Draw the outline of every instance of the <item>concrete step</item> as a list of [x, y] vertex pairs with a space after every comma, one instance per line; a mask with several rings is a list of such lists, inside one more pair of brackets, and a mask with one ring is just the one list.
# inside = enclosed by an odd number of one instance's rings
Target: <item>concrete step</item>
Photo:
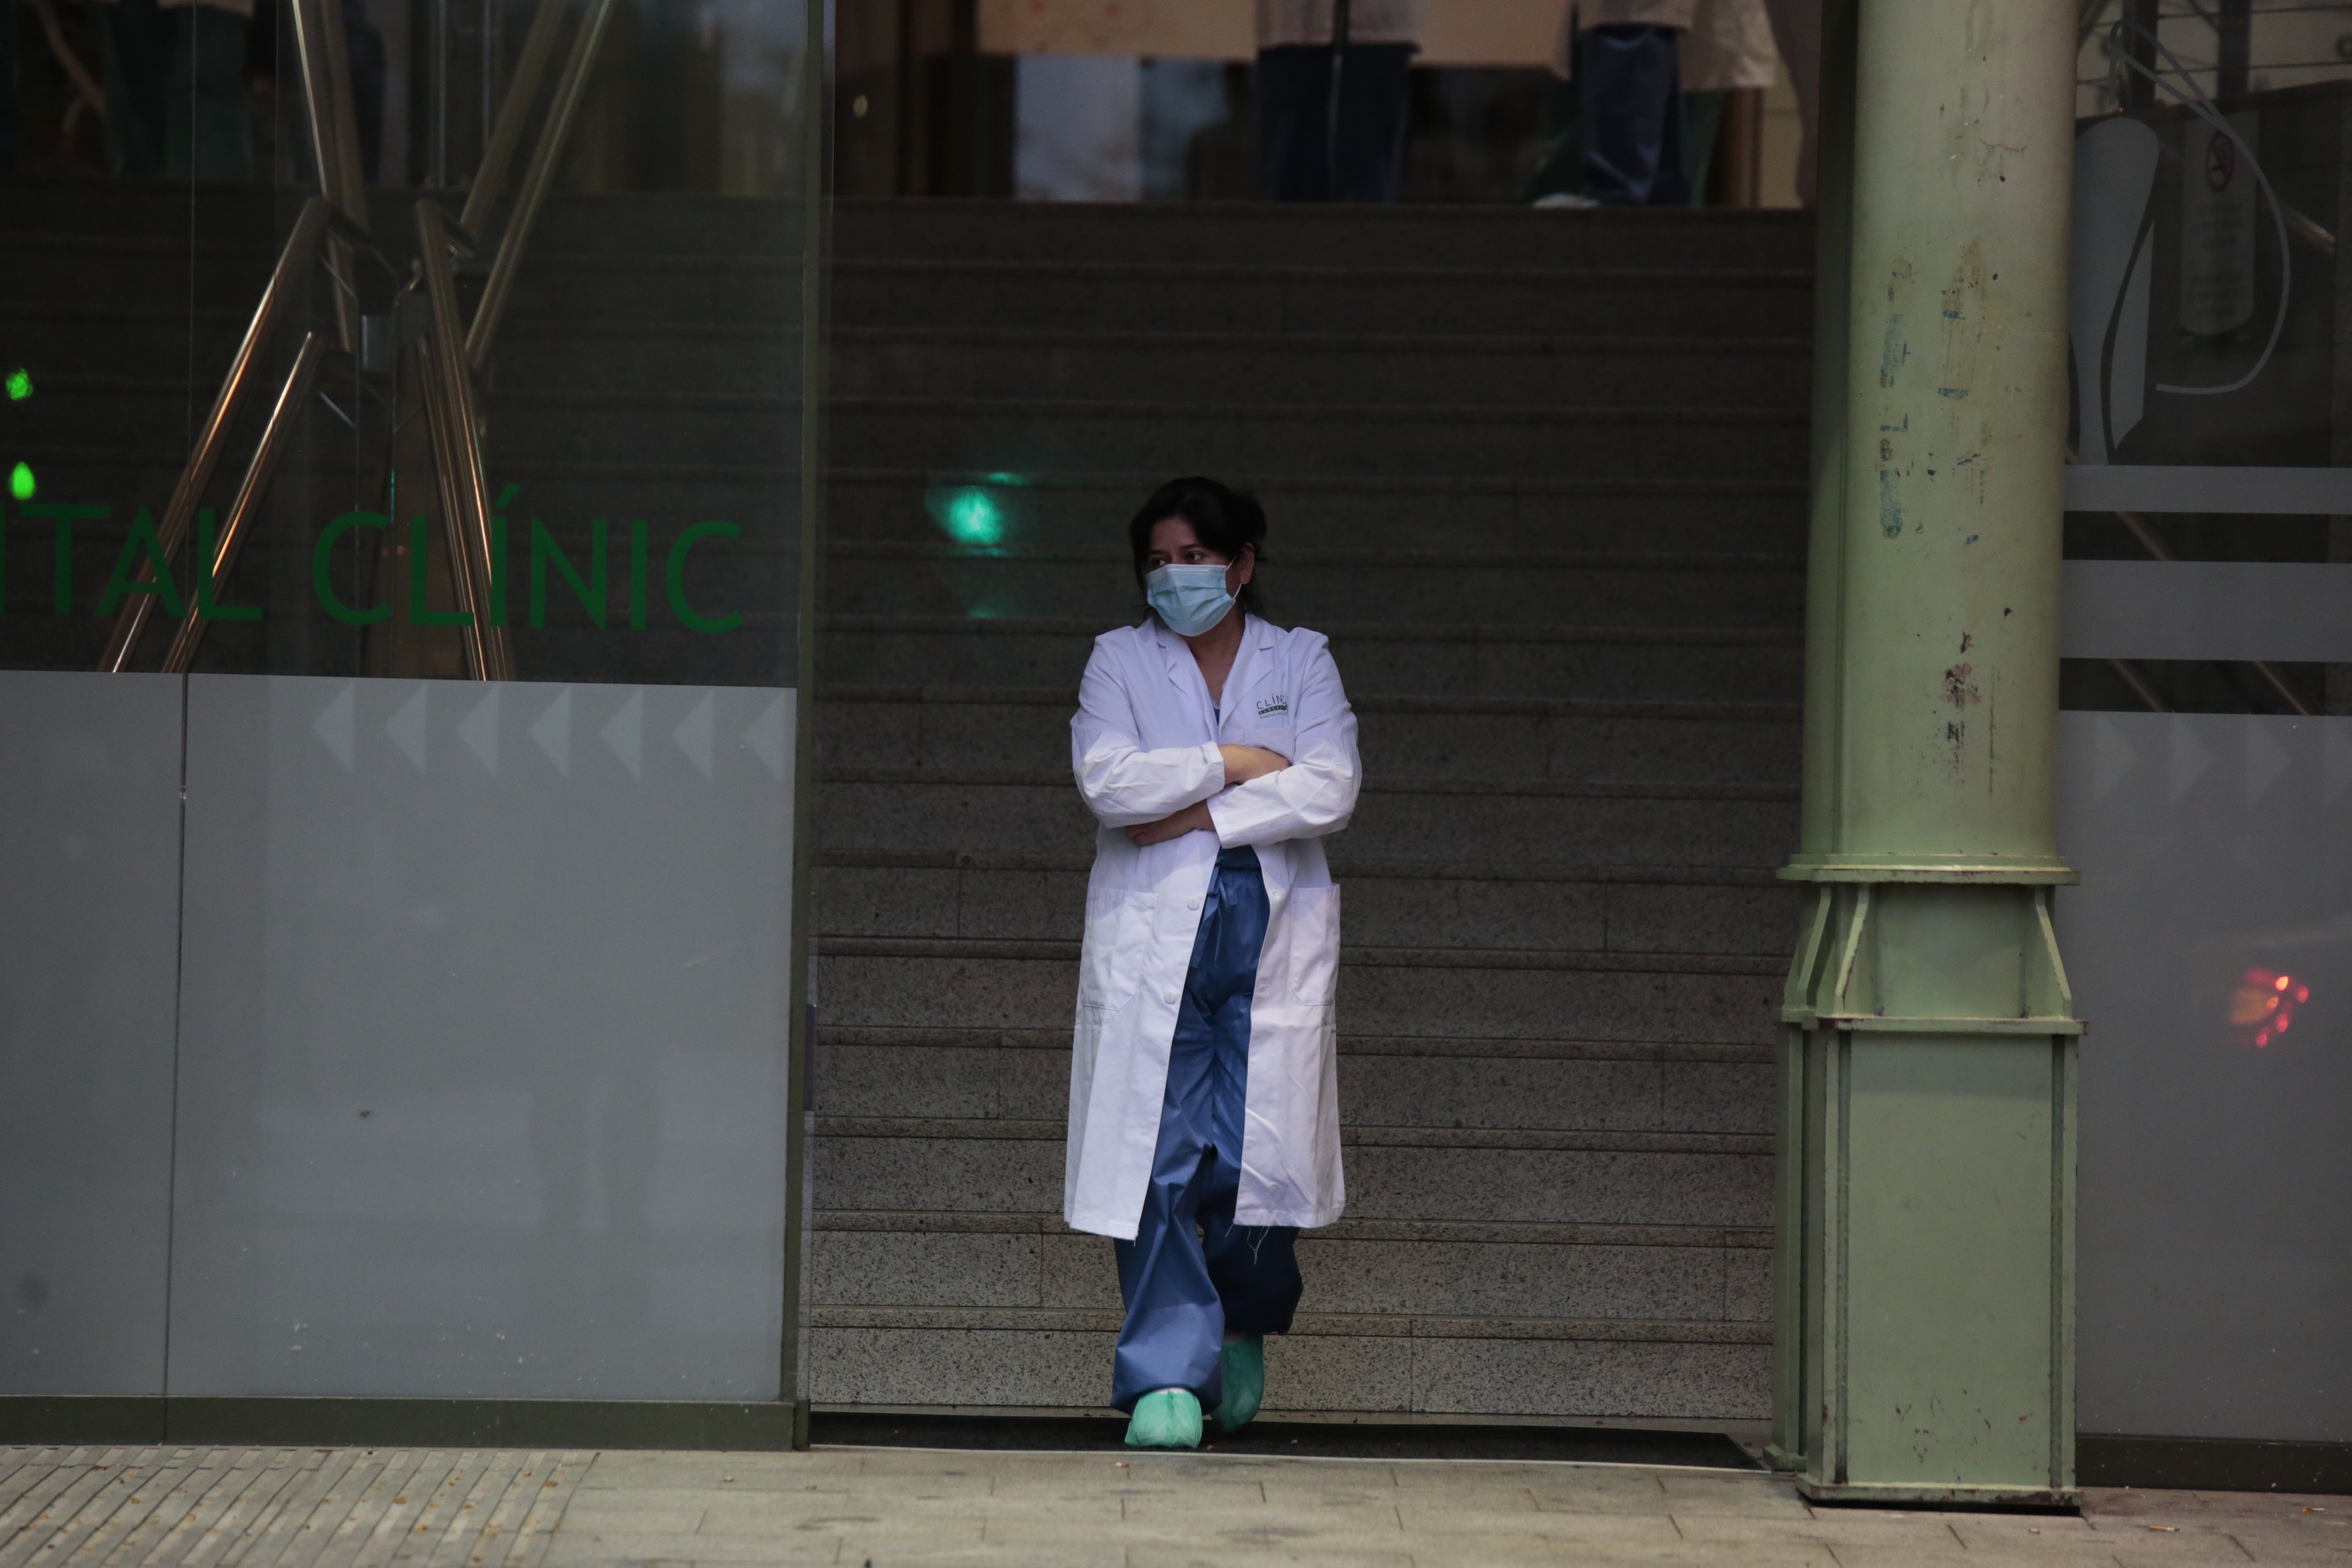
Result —
[[[1607, 624], [1636, 605], [1649, 606], [1656, 626], [1783, 629], [1801, 625], [1803, 586], [1802, 559], [1782, 554], [1410, 550], [1314, 550], [1285, 549], [1269, 560], [1258, 579], [1271, 616], [1287, 626], [1376, 619], [1424, 626], [1506, 623], [1578, 625]], [[998, 549], [836, 539], [829, 547], [824, 607], [834, 614], [959, 616], [975, 619], [1093, 614], [1110, 625], [1130, 619], [1140, 597], [1125, 550]]]
[[[1438, 697], [1515, 697], [1571, 694], [1629, 700], [1794, 701], [1801, 689], [1802, 637], [1799, 629], [1475, 625], [1454, 626], [1346, 622], [1320, 626], [1349, 685], [1380, 693]], [[946, 679], [974, 685], [1067, 686], [1073, 670], [1082, 670], [1101, 621], [1082, 616], [980, 619], [954, 616], [835, 615], [824, 618], [818, 665], [827, 681], [851, 685], [921, 685]]]
[[[1769, 1135], [1772, 1129], [1775, 1068], [1768, 1047], [1743, 1043], [1341, 1035], [1339, 1046], [1342, 1125], [1398, 1129]], [[827, 1005], [814, 1059], [815, 1107], [826, 1115], [1051, 1122], [1067, 1112], [1072, 1025], [1066, 1015], [1057, 1027], [878, 1026], [839, 1023]]]
[[[1650, 1326], [1607, 1321], [1302, 1316], [1291, 1334], [1268, 1340], [1266, 1414], [1298, 1412], [1761, 1420], [1769, 1415], [1770, 1345], [1769, 1325], [1675, 1323]], [[826, 1405], [1003, 1406], [1034, 1409], [1100, 1409], [1108, 1398], [1118, 1314], [1022, 1310], [824, 1307], [811, 1311], [811, 1397]]]
[[226, 303], [190, 310], [184, 296], [175, 305], [154, 303], [152, 295], [145, 303], [61, 308], [25, 298], [0, 303], [0, 340], [6, 341], [8, 368], [28, 368], [36, 383], [35, 403], [57, 394], [70, 377], [95, 375], [154, 378], [183, 386], [191, 375], [215, 383], [228, 366], [251, 315], [254, 300], [238, 309]]
[[[1591, 1319], [1621, 1321], [1769, 1321], [1769, 1246], [1754, 1246], [1755, 1232], [1701, 1226], [1449, 1226], [1362, 1224], [1354, 1230], [1405, 1233], [1349, 1236], [1343, 1224], [1302, 1236], [1297, 1245], [1307, 1314]], [[816, 1306], [1018, 1309], [1116, 1312], [1121, 1307], [1112, 1244], [1108, 1238], [1067, 1232], [1057, 1216], [1011, 1216], [1034, 1228], [955, 1228], [955, 1216], [909, 1214], [869, 1216], [831, 1211], [818, 1215], [811, 1247], [812, 1300]], [[1473, 1240], [1444, 1233], [1454, 1229], [1490, 1234]], [[868, 1222], [835, 1229], [835, 1219]]]
[[[978, 400], [838, 396], [827, 402], [830, 452], [852, 468], [893, 463], [1024, 472], [1100, 466], [1222, 472], [1283, 467], [1304, 473], [1421, 473], [1451, 466], [1488, 473], [1628, 478], [1800, 479], [1805, 458], [1801, 410], [1524, 406], [1146, 403], [1086, 399]], [[502, 392], [496, 402], [501, 437], [552, 458], [590, 458], [655, 446], [680, 463], [755, 461], [796, 438], [798, 403], [789, 398], [635, 389], [631, 391]]]
[[[1410, 333], [1411, 322], [1381, 322], [1380, 332], [1328, 335], [1190, 332], [1033, 331], [998, 328], [906, 329], [891, 325], [838, 327], [830, 334], [829, 384], [837, 395], [985, 399], [1117, 397], [1145, 384], [1155, 399], [1207, 404], [1244, 396], [1255, 403], [1502, 405], [1570, 403], [1585, 406], [1807, 407], [1811, 344], [1804, 339], [1472, 336], [1446, 337]], [[604, 373], [583, 355], [570, 382], [545, 380], [544, 384], [585, 384]]]
[[[1271, 560], [1299, 547], [1548, 552], [1564, 550], [1796, 553], [1804, 547], [1806, 519], [1802, 483], [1791, 480], [1671, 479], [1521, 478], [1447, 470], [1400, 476], [1307, 475], [1277, 470], [1229, 470], [1219, 477], [1255, 492], [1269, 514]], [[1172, 470], [1065, 470], [1045, 474], [836, 467], [828, 472], [828, 521], [834, 537], [845, 541], [939, 543], [950, 541], [992, 547], [1123, 551], [1125, 521]]]
[[[1578, 781], [1414, 779], [1369, 776], [1349, 829], [1328, 841], [1335, 856], [1387, 860], [1496, 860], [1517, 855], [1537, 862], [1624, 860], [1654, 865], [1763, 868], [1783, 864], [1796, 845], [1796, 791], [1793, 785], [1582, 783]], [[817, 847], [823, 850], [1082, 854], [1093, 847], [1096, 827], [1068, 778], [1048, 774], [998, 775], [896, 770], [824, 770]]]
[[1288, 404], [1256, 400], [1192, 403], [1096, 398], [978, 400], [843, 396], [829, 403], [831, 456], [849, 468], [897, 463], [1022, 471], [1109, 467], [1223, 472], [1268, 469], [1366, 476], [1462, 469], [1488, 474], [1637, 479], [1801, 479], [1806, 457], [1802, 408], [1707, 408], [1535, 405]]
[[[834, 205], [833, 248], [838, 259], [971, 258], [995, 260], [1122, 262], [1278, 262], [1342, 266], [1365, 261], [1443, 265], [1806, 268], [1813, 263], [1812, 221], [1810, 213], [1654, 208], [1571, 213], [1500, 205], [1280, 205], [1254, 203], [1005, 203], [994, 201], [887, 201], [843, 199]], [[583, 246], [590, 237], [563, 233], [565, 245]]]
[[[841, 260], [832, 273], [835, 321], [846, 326], [1108, 329], [1324, 334], [1362, 331], [1366, 323], [1412, 322], [1416, 331], [1435, 333], [1596, 334], [1646, 330], [1661, 337], [1792, 337], [1809, 331], [1812, 285], [1809, 271], [1456, 266], [1006, 262], [955, 260]], [[706, 320], [719, 272], [730, 274], [725, 291], [753, 300], [781, 290], [782, 275], [772, 268], [761, 278], [698, 258], [633, 259], [600, 268], [551, 257], [544, 269], [568, 301], [597, 313], [632, 290], [662, 320]], [[671, 299], [643, 300], [651, 279], [672, 272], [697, 280]]]
[[[1800, 712], [1794, 704], [1626, 701], [1580, 699], [1427, 697], [1358, 693], [1351, 700], [1369, 770], [1413, 776], [1769, 782], [1794, 780], [1799, 762]], [[835, 768], [1051, 770], [1068, 762], [1074, 688], [854, 687], [828, 684], [819, 693], [819, 734], [824, 765]]]
[[269, 226], [242, 235], [228, 227], [192, 240], [184, 208], [176, 227], [165, 224], [138, 234], [65, 233], [16, 228], [12, 212], [9, 245], [0, 250], [0, 296], [20, 310], [31, 305], [46, 310], [114, 310], [128, 305], [153, 306], [166, 300], [188, 309], [252, 310], [275, 264], [286, 230]]
[[[913, 329], [887, 325], [837, 326], [828, 333], [828, 390], [838, 396], [1093, 398], [1132, 392], [1146, 363], [1152, 394], [1166, 399], [1214, 403], [1245, 388], [1256, 402], [1624, 405], [1672, 406], [1805, 406], [1811, 349], [1806, 340], [1676, 339], [1417, 335], [1394, 329], [1378, 334], [1288, 335], [1276, 342], [1258, 333], [1050, 331], [968, 327]], [[731, 395], [793, 396], [800, 384], [797, 357], [777, 326], [762, 321], [656, 327], [627, 321], [528, 315], [503, 322], [489, 381], [508, 391], [656, 389]]]
[[[1338, 1015], [1343, 1030], [1373, 1019], [1394, 1036], [1457, 1037], [1473, 1019], [1481, 1037], [1551, 1039], [1566, 1033], [1594, 1039], [1755, 1045], [1779, 1037], [1779, 996], [1788, 961], [1779, 956], [1369, 947], [1343, 944]], [[1067, 1027], [1075, 1008], [1077, 945], [1068, 943], [831, 937], [820, 939], [823, 1016], [843, 1026], [1037, 1028]]]
[[[1294, 547], [1400, 549], [1437, 544], [1471, 551], [1580, 548], [1633, 552], [1672, 546], [1701, 552], [1794, 552], [1804, 547], [1805, 510], [1801, 482], [1757, 479], [1524, 478], [1454, 473], [1377, 478], [1229, 469], [1222, 479], [1255, 493], [1270, 516], [1269, 549], [1278, 554]], [[1041, 474], [948, 469], [834, 468], [827, 474], [828, 519], [834, 536], [843, 540], [934, 543], [950, 541], [996, 547], [1124, 550], [1124, 522], [1171, 474], [1159, 468], [1111, 472], [1072, 469]]]
[[[1811, 311], [1809, 271], [1631, 268], [1452, 267], [979, 261], [961, 259], [836, 260], [830, 272], [833, 322], [845, 326], [1062, 328], [1328, 333], [1360, 331], [1365, 322], [1412, 321], [1420, 331], [1441, 333], [1611, 333], [1646, 324], [1661, 338], [1804, 336]], [[647, 249], [606, 253], [538, 251], [517, 277], [515, 309], [533, 316], [632, 320], [662, 325], [770, 323], [789, 331], [800, 318], [800, 262], [797, 255]], [[102, 294], [80, 293], [77, 302], [100, 303]]]
[[[1511, 1223], [1760, 1226], [1770, 1223], [1770, 1140], [1730, 1135], [1513, 1132], [1475, 1143], [1468, 1134], [1448, 1133], [1443, 1142], [1417, 1130], [1342, 1129], [1349, 1216], [1358, 1218]], [[819, 1117], [814, 1152], [814, 1201], [819, 1207], [1036, 1213], [1058, 1210], [1064, 1185], [1065, 1122]]]
[[[1793, 946], [1800, 910], [1795, 890], [1766, 871], [1655, 867], [1385, 862], [1342, 858], [1332, 869], [1346, 889], [1348, 941], [1376, 946], [1547, 947], [1595, 952], [1780, 953]], [[1083, 935], [1084, 894], [1090, 863], [1086, 856], [1016, 856], [883, 851], [824, 854], [816, 869], [819, 918], [823, 935], [1076, 941]]]

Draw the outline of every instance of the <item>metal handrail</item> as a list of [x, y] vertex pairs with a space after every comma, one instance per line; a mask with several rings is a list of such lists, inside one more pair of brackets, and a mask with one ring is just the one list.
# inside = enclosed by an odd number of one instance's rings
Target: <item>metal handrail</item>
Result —
[[463, 631], [468, 664], [478, 679], [514, 679], [514, 665], [506, 628], [492, 624], [492, 525], [462, 329], [450, 266], [450, 241], [439, 204], [425, 198], [415, 205], [420, 248], [420, 271], [432, 317], [432, 331], [422, 347], [426, 363], [422, 379], [433, 436], [446, 531], [451, 544], [453, 583], [460, 607], [471, 616]]
[[[307, 399], [328, 346], [316, 331], [306, 332], [215, 543], [214, 559], [197, 564], [215, 591], [226, 580], [289, 440], [294, 416]], [[163, 674], [186, 673], [192, 667], [208, 621], [193, 612], [184, 617], [163, 661]]]
[[[597, 47], [613, 7], [613, 0], [589, 0], [542, 128], [465, 340], [465, 359], [477, 369], [485, 364], [534, 222], [584, 89]], [[465, 226], [478, 232], [478, 223], [487, 219], [487, 214]], [[561, 0], [540, 0], [543, 10], [559, 4]], [[470, 200], [466, 210], [469, 219], [476, 214]]]
[[[330, 225], [327, 201], [312, 196], [306, 203], [288, 239], [159, 525], [158, 541], [166, 563], [178, 559], [201, 499], [216, 468], [230, 428], [255, 378], [258, 363], [288, 307], [299, 273], [314, 255]], [[100, 663], [100, 671], [120, 672], [125, 669], [156, 602], [155, 595], [133, 593], [125, 597]], [[155, 568], [152, 562], [142, 566], [140, 584], [153, 584]]]
[[[610, 16], [614, 0], [588, 0], [470, 324], [460, 312], [450, 265], [453, 248], [470, 257], [503, 185], [541, 78], [553, 54], [565, 0], [540, 0], [519, 67], [463, 215], [455, 224], [429, 199], [415, 206], [421, 256], [416, 277], [429, 302], [432, 326], [412, 357], [424, 395], [459, 603], [472, 618], [463, 638], [469, 672], [479, 679], [512, 679], [516, 667], [506, 628], [492, 625], [492, 527], [472, 374], [486, 360]], [[198, 507], [304, 267], [324, 246], [334, 279], [338, 341], [347, 356], [362, 353], [362, 318], [353, 259], [363, 251], [383, 260], [372, 241], [341, 15], [334, 0], [294, 0], [291, 7], [319, 194], [305, 202], [157, 529], [163, 571], [179, 561]], [[217, 585], [233, 567], [328, 350], [311, 332], [289, 370], [206, 571]], [[126, 670], [157, 601], [154, 594], [131, 594], [116, 617], [99, 667], [109, 673]], [[185, 619], [164, 656], [166, 672], [190, 668], [203, 637], [199, 619]], [[158, 563], [143, 563], [138, 584], [153, 585]]]
[[521, 138], [523, 121], [555, 46], [561, 5], [558, 0], [542, 0], [537, 8], [480, 164], [458, 221], [467, 231], [478, 231], [488, 220], [491, 208], [503, 189], [507, 168]]

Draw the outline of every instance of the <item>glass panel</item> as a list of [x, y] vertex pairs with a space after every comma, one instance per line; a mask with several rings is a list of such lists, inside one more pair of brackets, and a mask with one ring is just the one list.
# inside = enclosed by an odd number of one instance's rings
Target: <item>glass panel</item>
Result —
[[[811, 83], [807, 5], [734, 0], [289, 0], [272, 7], [118, 0], [69, 12], [56, 55], [26, 62], [27, 171], [7, 178], [5, 542], [0, 706], [28, 749], [3, 776], [14, 868], [84, 855], [76, 899], [60, 907], [54, 878], [10, 876], [0, 917], [48, 977], [0, 1034], [0, 1093], [14, 1128], [0, 1248], [47, 1260], [60, 1224], [107, 1240], [28, 1271], [0, 1331], [1, 1392], [166, 1392], [170, 1393], [774, 1398], [788, 1388], [786, 1218], [794, 1172], [792, 900], [809, 328]], [[31, 1200], [89, 1165], [111, 1173], [45, 1215]]]
[[2351, 1240], [2339, 1195], [2352, 1184], [2352, 1158], [2324, 1109], [2343, 1101], [2352, 1020], [2334, 1001], [2352, 980], [2343, 932], [2352, 910], [2352, 871], [2341, 853], [2352, 705], [2352, 448], [2337, 266], [2352, 68], [2338, 51], [2343, 9], [2300, 5], [2110, 3], [2084, 22], [2071, 330], [2075, 380], [2062, 648], [2061, 845], [2084, 879], [2059, 898], [2062, 936], [2089, 1033], [2082, 1061], [2080, 1419], [2086, 1431], [2326, 1440], [2352, 1436], [2339, 1389], [2350, 1366], [2334, 1327], [2352, 1307]]

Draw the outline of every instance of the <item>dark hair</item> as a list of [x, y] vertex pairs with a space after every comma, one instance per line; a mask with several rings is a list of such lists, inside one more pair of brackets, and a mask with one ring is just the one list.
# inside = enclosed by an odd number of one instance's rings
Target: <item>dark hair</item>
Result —
[[[1244, 546], [1251, 547], [1263, 564], [1266, 521], [1264, 510], [1252, 493], [1234, 489], [1210, 478], [1192, 476], [1172, 479], [1157, 489], [1137, 512], [1128, 527], [1135, 578], [1140, 589], [1147, 574], [1145, 563], [1154, 525], [1173, 516], [1189, 522], [1202, 545], [1231, 559], [1237, 559]], [[1264, 615], [1255, 582], [1244, 584], [1236, 598], [1244, 614]]]

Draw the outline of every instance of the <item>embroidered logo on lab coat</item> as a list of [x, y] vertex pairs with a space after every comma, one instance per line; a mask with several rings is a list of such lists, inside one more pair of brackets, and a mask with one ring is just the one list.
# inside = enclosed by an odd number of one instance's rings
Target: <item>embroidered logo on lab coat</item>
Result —
[[1286, 713], [1288, 709], [1286, 696], [1278, 694], [1256, 704], [1256, 713], [1261, 719], [1275, 713]]

